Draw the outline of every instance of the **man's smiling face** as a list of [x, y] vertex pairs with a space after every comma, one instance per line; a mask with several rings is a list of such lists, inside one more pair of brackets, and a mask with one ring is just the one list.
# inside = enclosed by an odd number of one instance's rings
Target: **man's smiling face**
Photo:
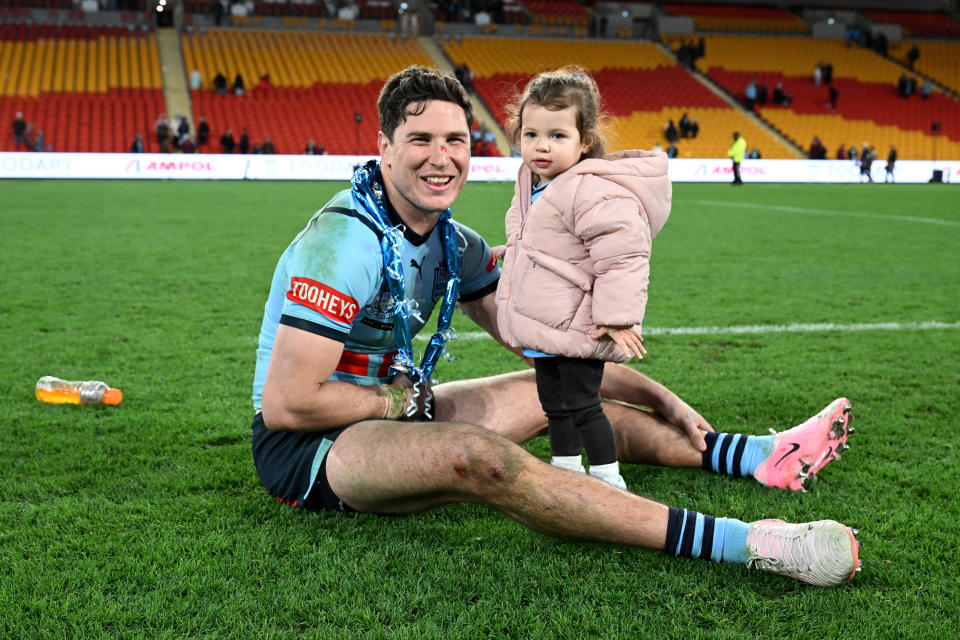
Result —
[[465, 184], [469, 170], [470, 150], [470, 134], [465, 112], [460, 106], [451, 102], [433, 100], [428, 102], [422, 112], [416, 115], [410, 115], [410, 109], [416, 110], [417, 104], [409, 105], [406, 119], [394, 130], [392, 142], [381, 130], [378, 136], [378, 146], [382, 157], [381, 168], [390, 201], [407, 224], [451, 207]]

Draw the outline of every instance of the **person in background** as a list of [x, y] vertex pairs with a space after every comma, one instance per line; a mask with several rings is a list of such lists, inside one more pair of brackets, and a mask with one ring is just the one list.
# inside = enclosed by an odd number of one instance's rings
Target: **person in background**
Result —
[[894, 145], [891, 144], [888, 155], [885, 170], [885, 183], [890, 182], [895, 182], [895, 177], [894, 170], [897, 157], [897, 151]]
[[210, 130], [209, 125], [202, 114], [197, 125], [197, 147], [205, 146], [208, 142]]
[[136, 132], [135, 138], [130, 148], [130, 153], [144, 153], [144, 147], [141, 134]]
[[746, 140], [737, 132], [733, 132], [733, 141], [728, 150], [728, 156], [732, 161], [734, 179], [731, 184], [735, 186], [743, 185], [740, 172], [740, 165], [745, 155], [747, 144]]
[[26, 129], [26, 123], [23, 116], [23, 113], [18, 111], [15, 115], [12, 125], [13, 131], [15, 150], [19, 150], [19, 147], [24, 146], [24, 137]]
[[226, 154], [230, 154], [234, 153], [236, 142], [233, 136], [231, 128], [227, 127], [220, 139], [222, 153]]

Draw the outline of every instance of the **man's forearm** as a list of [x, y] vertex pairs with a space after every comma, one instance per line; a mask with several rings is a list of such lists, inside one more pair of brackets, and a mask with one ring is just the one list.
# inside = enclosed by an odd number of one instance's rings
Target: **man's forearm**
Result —
[[291, 389], [265, 390], [262, 402], [264, 422], [270, 430], [311, 431], [325, 431], [339, 428], [359, 421], [371, 419], [397, 419], [402, 416], [409, 392], [406, 387], [381, 385], [377, 386], [364, 386], [338, 381], [326, 381], [309, 390], [296, 391]]

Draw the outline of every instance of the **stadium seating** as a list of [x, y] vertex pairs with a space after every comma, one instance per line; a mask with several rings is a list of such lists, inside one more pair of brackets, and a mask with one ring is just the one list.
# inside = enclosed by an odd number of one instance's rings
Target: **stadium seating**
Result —
[[[253, 143], [259, 143], [269, 134], [278, 153], [302, 153], [308, 139], [323, 143], [330, 154], [376, 153], [377, 116], [375, 103], [383, 80], [397, 70], [413, 64], [432, 65], [429, 57], [416, 41], [399, 41], [388, 35], [310, 32], [210, 30], [183, 34], [182, 41], [186, 68], [199, 70], [206, 83], [203, 89], [192, 92], [194, 119], [204, 115], [211, 127], [211, 152], [219, 151], [218, 141], [225, 128], [230, 127], [236, 138], [245, 126]], [[212, 78], [221, 71], [231, 82], [238, 72], [244, 77], [247, 91], [245, 96], [219, 96], [212, 88]], [[254, 88], [260, 77], [269, 73], [272, 86], [268, 89]]]
[[589, 23], [589, 17], [582, 5], [572, 0], [524, 0], [523, 4], [531, 15], [533, 24], [546, 25], [585, 26]]
[[[770, 92], [779, 81], [793, 100], [789, 107], [777, 107], [771, 103], [757, 108], [758, 113], [799, 146], [806, 148], [814, 136], [819, 136], [829, 149], [851, 142], [850, 138], [880, 146], [896, 140], [901, 159], [928, 158], [933, 143], [931, 129], [932, 122], [941, 122], [940, 145], [951, 149], [951, 143], [960, 143], [960, 103], [938, 91], [925, 101], [917, 96], [905, 99], [897, 95], [897, 80], [906, 72], [903, 68], [867, 49], [849, 46], [841, 41], [806, 38], [789, 40], [790, 47], [784, 47], [782, 39], [768, 36], [746, 36], [712, 35], [705, 38], [706, 54], [697, 65], [714, 81], [738, 99], [743, 99], [744, 89], [752, 77], [766, 83]], [[818, 63], [827, 61], [833, 65], [833, 85], [839, 93], [836, 109], [830, 108], [827, 85], [814, 85], [811, 74]]]
[[891, 55], [899, 60], [906, 62], [907, 54], [912, 47], [916, 46], [920, 54], [914, 65], [915, 70], [928, 76], [947, 87], [956, 93], [960, 93], [960, 42], [956, 41], [934, 40], [904, 40], [891, 47]]
[[678, 3], [661, 3], [661, 8], [673, 15], [693, 18], [695, 31], [726, 31], [782, 33], [809, 33], [809, 27], [804, 20], [784, 9], [777, 7], [706, 4]]
[[[6, 23], [0, 26], [0, 120], [10, 122], [19, 110], [37, 131], [44, 131], [44, 142], [57, 151], [127, 151], [137, 131], [142, 133], [147, 150], [157, 150], [156, 142], [151, 135], [155, 118], [165, 110], [156, 42], [152, 33], [121, 27]], [[0, 150], [13, 150], [12, 138], [3, 135]]]
[[960, 37], [960, 21], [946, 13], [931, 11], [913, 11], [873, 10], [869, 9], [861, 12], [866, 16], [879, 23], [894, 23], [903, 26], [904, 37], [925, 37], [956, 38]]
[[701, 134], [695, 139], [681, 139], [678, 144], [680, 157], [725, 157], [734, 131], [739, 131], [768, 158], [785, 158], [796, 157], [789, 148], [704, 86], [685, 70], [675, 65], [669, 57], [655, 45], [639, 42], [562, 40], [558, 39], [522, 39], [465, 37], [459, 42], [444, 42], [444, 50], [455, 64], [466, 63], [475, 73], [474, 86], [501, 124], [506, 120], [505, 104], [532, 75], [545, 69], [560, 67], [574, 61], [590, 70], [595, 77], [612, 120], [608, 129], [611, 150], [634, 148], [651, 148], [657, 143], [667, 146], [662, 130], [668, 119], [678, 120], [683, 113], [699, 120]]

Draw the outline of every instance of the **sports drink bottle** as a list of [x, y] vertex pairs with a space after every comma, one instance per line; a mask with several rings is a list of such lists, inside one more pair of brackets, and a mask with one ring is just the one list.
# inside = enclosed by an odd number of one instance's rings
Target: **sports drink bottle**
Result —
[[43, 402], [57, 404], [97, 404], [118, 405], [122, 400], [122, 393], [120, 389], [112, 388], [102, 381], [72, 381], [64, 380], [51, 376], [44, 376], [37, 382], [35, 393], [37, 399]]

